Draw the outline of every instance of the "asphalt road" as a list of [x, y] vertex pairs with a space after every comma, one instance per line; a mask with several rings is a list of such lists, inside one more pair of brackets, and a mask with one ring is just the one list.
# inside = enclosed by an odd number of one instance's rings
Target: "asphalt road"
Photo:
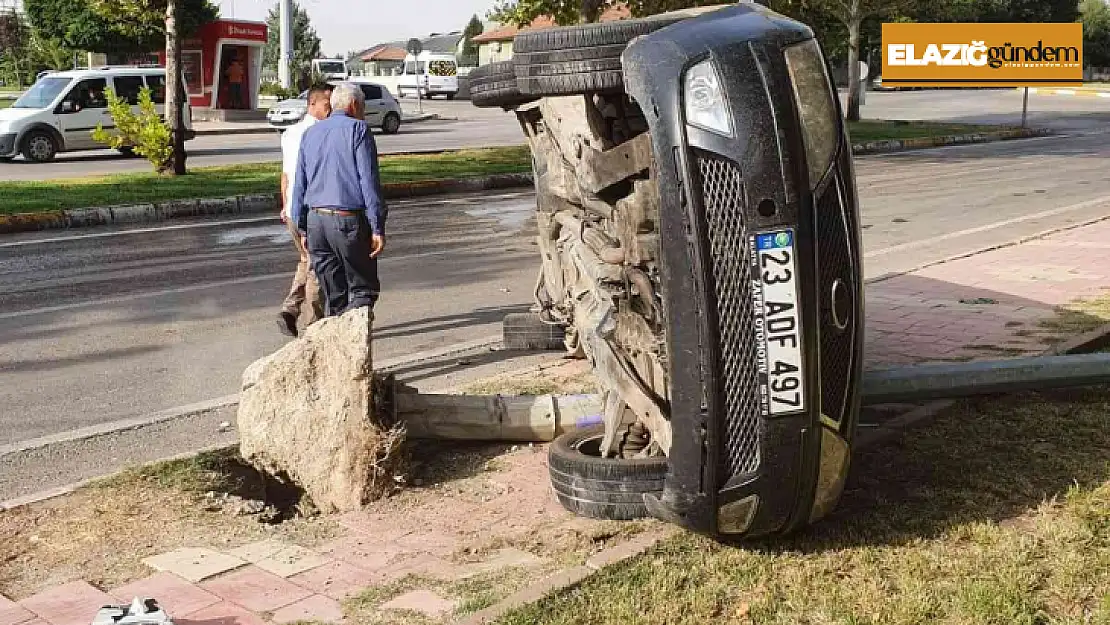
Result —
[[[287, 234], [272, 218], [168, 223], [160, 227], [44, 233], [0, 239], [0, 374], [0, 445], [145, 414], [236, 392], [243, 367], [283, 344], [273, 319], [287, 287], [294, 260]], [[1110, 135], [1090, 133], [857, 159], [857, 175], [862, 200], [867, 277], [872, 278], [1007, 242], [1065, 224], [1078, 223], [1110, 214], [1110, 176], [1105, 165], [1110, 154]], [[392, 210], [388, 253], [381, 264], [385, 293], [378, 309], [376, 358], [387, 359], [497, 334], [502, 315], [528, 306], [538, 264], [530, 237], [531, 195], [524, 192], [488, 196], [462, 196], [398, 203]]]

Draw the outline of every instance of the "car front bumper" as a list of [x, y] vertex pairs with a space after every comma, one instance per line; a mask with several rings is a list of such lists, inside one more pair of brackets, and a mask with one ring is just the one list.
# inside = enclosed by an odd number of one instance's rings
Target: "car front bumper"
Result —
[[[857, 203], [850, 148], [842, 125], [834, 165], [811, 192], [803, 137], [783, 49], [814, 37], [807, 27], [746, 3], [678, 23], [632, 42], [622, 58], [627, 90], [648, 115], [660, 188], [662, 249], [661, 280], [666, 312], [672, 437], [668, 473], [662, 498], [647, 497], [648, 508], [656, 516], [723, 539], [791, 532], [827, 514], [839, 498], [847, 472], [859, 404], [863, 308]], [[768, 383], [760, 331], [752, 292], [761, 289], [751, 262], [755, 234], [793, 231], [805, 409], [781, 416], [767, 411]], [[707, 59], [712, 60], [728, 102], [733, 137], [691, 126], [685, 119], [682, 84], [688, 68]]]

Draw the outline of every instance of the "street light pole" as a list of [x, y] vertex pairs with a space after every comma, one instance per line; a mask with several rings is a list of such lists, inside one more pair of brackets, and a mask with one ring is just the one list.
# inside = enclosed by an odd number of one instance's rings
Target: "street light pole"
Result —
[[1023, 91], [1023, 100], [1022, 119], [1021, 126], [1023, 129], [1027, 127], [1028, 103], [1029, 97], [1029, 87], [1025, 87]]
[[291, 71], [293, 56], [292, 41], [293, 37], [292, 28], [293, 19], [292, 0], [280, 0], [280, 42], [279, 65], [278, 71], [280, 84], [283, 89], [288, 89], [292, 86]]

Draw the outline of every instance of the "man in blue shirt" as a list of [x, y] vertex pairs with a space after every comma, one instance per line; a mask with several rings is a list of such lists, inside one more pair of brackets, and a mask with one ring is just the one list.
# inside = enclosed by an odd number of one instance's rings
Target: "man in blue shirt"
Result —
[[351, 309], [374, 306], [380, 291], [377, 260], [385, 245], [384, 233], [387, 209], [381, 197], [378, 159], [375, 141], [364, 119], [365, 104], [364, 95], [357, 85], [342, 82], [334, 88], [331, 98], [333, 112], [328, 119], [318, 122], [306, 131], [302, 140], [290, 206], [290, 218], [299, 228], [312, 260], [313, 268], [323, 289], [327, 315], [336, 317]]

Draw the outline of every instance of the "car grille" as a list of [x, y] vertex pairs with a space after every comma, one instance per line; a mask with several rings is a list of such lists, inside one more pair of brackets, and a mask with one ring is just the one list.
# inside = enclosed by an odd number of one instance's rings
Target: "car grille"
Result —
[[[845, 416], [845, 401], [852, 369], [852, 358], [856, 328], [859, 320], [855, 319], [855, 301], [859, 287], [855, 283], [848, 227], [839, 195], [836, 178], [834, 176], [816, 201], [815, 213], [821, 306], [820, 356], [822, 411], [829, 418], [839, 423]], [[833, 282], [838, 278], [849, 288], [853, 305], [852, 318], [848, 319], [848, 327], [842, 331], [836, 327], [832, 311], [831, 292]]]
[[697, 161], [701, 180], [712, 265], [713, 281], [716, 297], [709, 299], [716, 302], [719, 340], [719, 381], [724, 409], [725, 440], [722, 456], [723, 467], [731, 477], [756, 471], [760, 462], [759, 384], [753, 307], [750, 294], [751, 278], [749, 241], [745, 225], [742, 177], [738, 166], [728, 160], [704, 153], [697, 153]]

